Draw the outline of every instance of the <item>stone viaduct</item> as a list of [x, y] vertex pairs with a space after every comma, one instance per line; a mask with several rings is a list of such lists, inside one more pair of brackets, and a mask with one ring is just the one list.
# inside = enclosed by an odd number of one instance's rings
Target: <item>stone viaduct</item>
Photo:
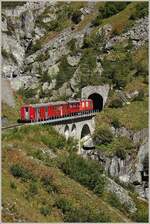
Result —
[[[94, 133], [95, 127], [95, 121], [94, 116], [86, 117], [82, 118], [84, 119], [78, 119], [76, 120], [72, 119], [71, 121], [61, 124], [55, 126], [55, 128], [58, 132], [66, 137], [67, 140], [69, 137], [73, 137], [75, 139], [79, 141], [79, 153], [81, 153], [83, 148], [90, 148], [94, 147], [92, 139], [92, 134]], [[82, 99], [93, 99], [94, 109], [95, 110], [101, 111], [103, 108], [106, 102], [108, 96], [109, 90], [109, 85], [105, 85], [101, 86], [88, 86], [83, 88], [81, 93]]]

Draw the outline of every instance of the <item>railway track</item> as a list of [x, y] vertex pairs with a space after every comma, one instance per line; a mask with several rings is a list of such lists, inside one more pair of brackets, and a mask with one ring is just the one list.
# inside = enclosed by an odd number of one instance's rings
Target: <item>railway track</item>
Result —
[[5, 126], [1, 128], [3, 130], [1, 131], [14, 128], [19, 127], [27, 124], [20, 124], [16, 123], [18, 124], [14, 124], [7, 126]]

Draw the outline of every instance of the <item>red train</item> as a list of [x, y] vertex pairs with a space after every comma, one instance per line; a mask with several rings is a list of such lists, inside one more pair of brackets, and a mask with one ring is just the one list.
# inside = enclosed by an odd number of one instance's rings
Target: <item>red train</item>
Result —
[[86, 99], [88, 100], [83, 100], [67, 102], [48, 103], [42, 104], [26, 105], [22, 106], [20, 110], [21, 122], [33, 122], [38, 121], [51, 119], [56, 117], [60, 117], [72, 115], [82, 113], [86, 111], [92, 111], [93, 109], [93, 101], [90, 99]]

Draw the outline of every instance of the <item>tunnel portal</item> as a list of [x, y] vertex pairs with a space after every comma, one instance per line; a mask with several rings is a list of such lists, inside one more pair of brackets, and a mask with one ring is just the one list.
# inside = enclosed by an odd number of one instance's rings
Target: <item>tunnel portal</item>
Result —
[[89, 95], [88, 99], [92, 99], [93, 101], [94, 110], [96, 110], [101, 111], [103, 108], [103, 98], [100, 94], [94, 93], [90, 95]]

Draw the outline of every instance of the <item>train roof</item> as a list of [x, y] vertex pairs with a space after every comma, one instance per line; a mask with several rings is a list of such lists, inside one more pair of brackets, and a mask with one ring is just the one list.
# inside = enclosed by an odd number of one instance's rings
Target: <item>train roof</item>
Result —
[[52, 102], [47, 103], [43, 103], [33, 104], [27, 104], [22, 106], [25, 107], [31, 106], [34, 107], [48, 106], [53, 105], [64, 105], [68, 103], [80, 103], [80, 101], [85, 100], [91, 100], [89, 99], [81, 99], [79, 100], [62, 101]]

